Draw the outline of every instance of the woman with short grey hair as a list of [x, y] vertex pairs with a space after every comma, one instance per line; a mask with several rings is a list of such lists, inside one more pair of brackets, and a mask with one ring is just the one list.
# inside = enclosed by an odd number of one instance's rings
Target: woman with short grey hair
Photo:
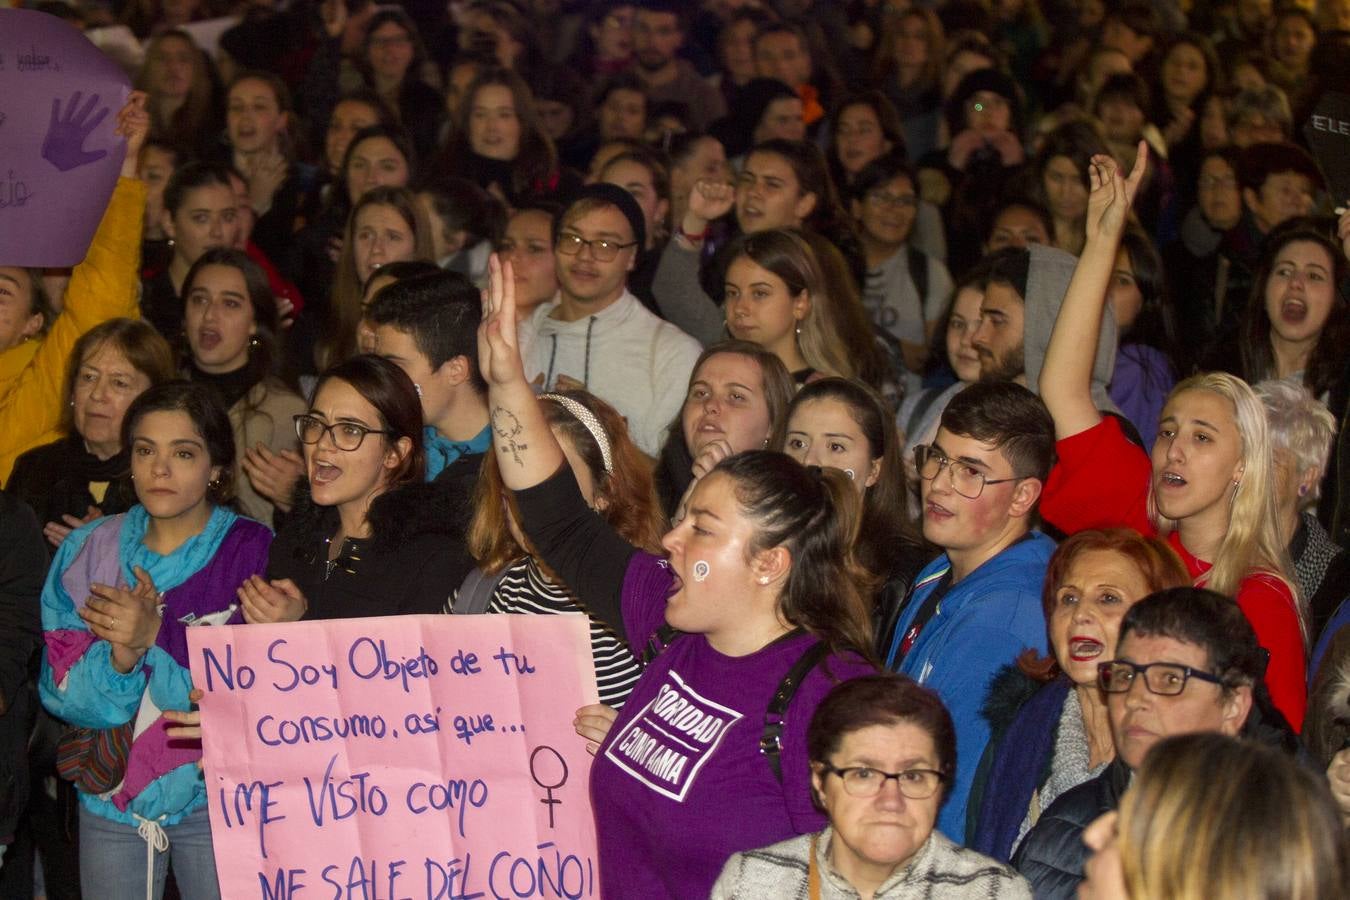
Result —
[[1337, 425], [1326, 405], [1295, 379], [1261, 381], [1255, 388], [1266, 409], [1276, 473], [1276, 500], [1282, 532], [1286, 540], [1299, 588], [1310, 612], [1310, 637], [1313, 642], [1341, 601], [1350, 595], [1350, 554], [1336, 544], [1316, 517], [1315, 510]]

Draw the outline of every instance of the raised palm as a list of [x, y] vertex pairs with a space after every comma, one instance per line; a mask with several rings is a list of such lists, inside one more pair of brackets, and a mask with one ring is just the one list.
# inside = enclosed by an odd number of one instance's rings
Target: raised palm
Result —
[[1135, 197], [1147, 167], [1148, 145], [1141, 140], [1134, 166], [1127, 178], [1122, 178], [1116, 161], [1108, 155], [1100, 154], [1093, 156], [1089, 164], [1090, 191], [1087, 216], [1087, 236], [1089, 240], [1118, 240], [1123, 232]]

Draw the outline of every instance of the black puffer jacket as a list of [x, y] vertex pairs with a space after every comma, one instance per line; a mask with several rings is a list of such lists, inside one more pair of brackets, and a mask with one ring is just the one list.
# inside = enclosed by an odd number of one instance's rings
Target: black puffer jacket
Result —
[[268, 579], [292, 578], [309, 601], [305, 619], [322, 619], [439, 613], [474, 564], [465, 545], [461, 513], [445, 488], [434, 483], [405, 484], [380, 496], [373, 502], [368, 516], [373, 530], [372, 538], [346, 541], [338, 558], [329, 566], [328, 543], [340, 526], [337, 509], [313, 504], [306, 480], [297, 489], [293, 511], [270, 547]]
[[1083, 843], [1083, 832], [1091, 822], [1104, 813], [1117, 808], [1131, 777], [1129, 769], [1118, 757], [1097, 777], [1064, 793], [1049, 806], [1023, 840], [1013, 858], [1013, 865], [1032, 885], [1037, 900], [1069, 900], [1077, 896], [1078, 885], [1083, 879], [1087, 851]]

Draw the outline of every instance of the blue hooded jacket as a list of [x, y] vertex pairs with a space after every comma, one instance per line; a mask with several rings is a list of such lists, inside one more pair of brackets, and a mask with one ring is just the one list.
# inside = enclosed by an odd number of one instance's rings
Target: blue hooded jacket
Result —
[[938, 829], [955, 842], [964, 844], [969, 792], [989, 737], [989, 724], [981, 713], [992, 677], [1028, 647], [1046, 653], [1046, 625], [1040, 596], [1048, 562], [1055, 548], [1053, 540], [1035, 530], [951, 586], [898, 668], [895, 663], [899, 646], [925, 600], [937, 587], [952, 564], [944, 553], [921, 571], [906, 609], [898, 623], [886, 657], [887, 667], [909, 676], [938, 693], [952, 715], [957, 739], [957, 768], [938, 819]]

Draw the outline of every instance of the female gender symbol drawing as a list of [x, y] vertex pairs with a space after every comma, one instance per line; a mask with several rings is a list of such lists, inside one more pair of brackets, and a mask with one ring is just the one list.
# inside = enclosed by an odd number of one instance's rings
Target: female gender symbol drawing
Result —
[[[546, 791], [546, 798], [539, 801], [548, 807], [549, 827], [554, 829], [554, 806], [561, 804], [561, 800], [554, 798], [553, 791], [565, 785], [567, 780], [569, 771], [566, 762], [559, 752], [553, 748], [546, 745], [541, 745], [532, 752], [530, 758], [530, 774], [535, 783]], [[546, 784], [536, 769], [536, 758], [545, 751], [552, 755], [561, 767], [561, 774], [553, 784]]]

